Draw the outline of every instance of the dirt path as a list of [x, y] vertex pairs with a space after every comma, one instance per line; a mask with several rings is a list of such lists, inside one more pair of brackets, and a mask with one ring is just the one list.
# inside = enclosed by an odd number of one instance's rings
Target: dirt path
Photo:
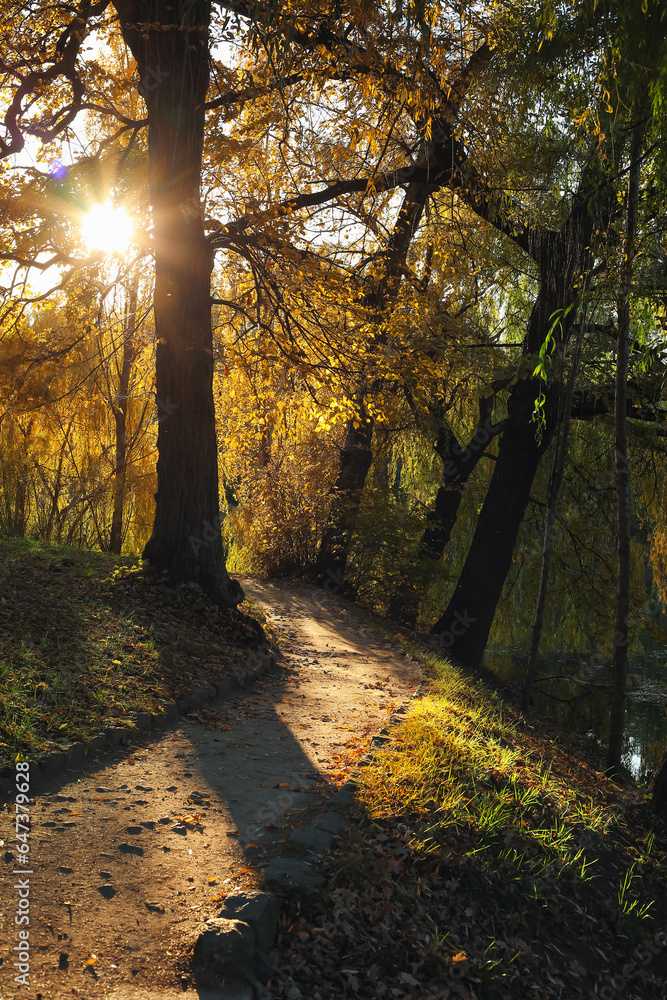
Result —
[[375, 732], [419, 684], [419, 670], [386, 643], [371, 636], [323, 592], [241, 577], [247, 597], [263, 608], [269, 623], [280, 630], [283, 660], [249, 689], [208, 706], [139, 747], [101, 755], [84, 770], [69, 770], [47, 788], [41, 787], [31, 808], [30, 857], [30, 987], [14, 983], [17, 888], [13, 802], [0, 817], [4, 853], [0, 927], [0, 1000], [53, 1000], [102, 997], [135, 1000], [210, 997], [180, 980], [184, 957], [208, 918], [218, 914], [223, 896], [234, 889], [258, 884], [275, 842], [299, 821], [299, 812], [318, 805], [363, 749], [363, 734]]

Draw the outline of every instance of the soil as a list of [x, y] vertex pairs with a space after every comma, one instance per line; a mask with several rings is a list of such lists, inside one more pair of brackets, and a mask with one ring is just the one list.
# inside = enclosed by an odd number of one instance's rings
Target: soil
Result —
[[[15, 860], [14, 799], [0, 816], [0, 862], [2, 866], [0, 1000], [86, 1000], [97, 997], [143, 1000], [210, 996], [197, 990], [190, 977], [189, 954], [207, 918], [218, 915], [225, 896], [236, 889], [262, 886], [262, 868], [279, 849], [290, 829], [310, 816], [343, 781], [388, 718], [420, 685], [418, 666], [385, 642], [371, 635], [329, 595], [300, 586], [241, 577], [246, 595], [263, 610], [282, 653], [277, 666], [251, 686], [179, 720], [161, 734], [148, 734], [139, 745], [104, 754], [38, 788], [31, 806], [29, 877]], [[30, 986], [15, 984], [17, 881], [28, 878], [30, 891]]]

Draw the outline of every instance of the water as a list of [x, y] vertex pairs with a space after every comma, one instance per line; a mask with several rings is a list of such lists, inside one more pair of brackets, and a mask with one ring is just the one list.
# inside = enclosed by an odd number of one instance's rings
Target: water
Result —
[[[600, 656], [586, 658], [565, 654], [553, 654], [539, 659], [534, 695], [535, 710], [569, 730], [595, 739], [605, 747], [609, 734], [612, 669], [612, 662]], [[667, 744], [667, 645], [655, 642], [647, 632], [640, 637], [640, 649], [629, 661], [623, 764], [641, 781], [648, 772], [654, 771]], [[526, 652], [510, 648], [496, 648], [487, 650], [485, 665], [502, 679], [522, 683], [525, 675]]]

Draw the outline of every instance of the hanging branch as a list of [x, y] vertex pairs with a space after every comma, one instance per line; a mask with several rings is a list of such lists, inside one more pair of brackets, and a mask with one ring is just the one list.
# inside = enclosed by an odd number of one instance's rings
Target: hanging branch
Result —
[[627, 444], [627, 387], [630, 341], [630, 301], [637, 229], [640, 169], [640, 154], [644, 128], [636, 125], [633, 131], [628, 182], [626, 213], [626, 230], [620, 276], [620, 291], [617, 303], [618, 329], [615, 406], [614, 412], [617, 502], [618, 576], [615, 630], [613, 640], [614, 678], [611, 711], [611, 723], [606, 767], [613, 776], [620, 771], [625, 714], [629, 610], [630, 606], [630, 509], [629, 466]]

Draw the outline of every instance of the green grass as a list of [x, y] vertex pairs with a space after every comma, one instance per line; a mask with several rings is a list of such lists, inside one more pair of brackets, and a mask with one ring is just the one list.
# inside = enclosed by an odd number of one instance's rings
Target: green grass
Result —
[[138, 560], [52, 544], [12, 539], [0, 541], [0, 762], [6, 765], [19, 754], [29, 758], [91, 738], [109, 725], [131, 724], [140, 712], [160, 712], [163, 700], [181, 697], [188, 688], [230, 668], [241, 650], [252, 643], [253, 629], [239, 611], [222, 612], [208, 602], [197, 586], [167, 587], [160, 580], [145, 574]]
[[593, 804], [590, 795], [577, 795], [570, 782], [556, 779], [537, 751], [529, 748], [499, 703], [469, 684], [445, 662], [436, 669], [427, 695], [414, 704], [396, 736], [397, 748], [378, 753], [378, 766], [362, 772], [363, 800], [373, 818], [401, 810], [412, 815], [428, 814], [436, 819], [438, 830], [472, 828], [487, 841], [497, 834], [519, 836], [527, 849], [545, 850], [554, 863], [568, 863], [574, 826], [600, 834], [609, 819], [605, 810]]
[[[578, 842], [582, 837], [595, 848], [604, 846], [611, 829], [622, 835], [625, 825], [621, 808], [613, 807], [620, 794], [618, 787], [601, 774], [555, 747], [552, 740], [539, 736], [515, 711], [479, 682], [473, 682], [443, 658], [394, 636], [398, 645], [419, 661], [429, 680], [427, 693], [413, 705], [395, 733], [392, 747], [376, 754], [376, 767], [363, 769], [361, 776], [361, 800], [371, 819], [392, 815], [428, 816], [438, 837], [463, 829], [474, 832], [482, 851], [498, 843], [499, 838], [521, 844], [521, 851], [514, 858], [534, 858], [543, 875], [548, 871], [577, 870], [585, 881], [591, 865]], [[638, 861], [648, 858], [654, 839], [653, 831], [646, 831], [646, 841], [636, 843], [630, 856]], [[625, 907], [625, 911], [639, 913], [639, 908]]]
[[[313, 924], [324, 927], [322, 953], [317, 952], [317, 938], [304, 946], [304, 963], [292, 977], [303, 995], [329, 998], [352, 995], [338, 969], [366, 970], [378, 966], [383, 992], [376, 992], [376, 979], [365, 981], [358, 996], [398, 996], [415, 977], [420, 997], [471, 996], [492, 1000], [515, 996], [584, 998], [598, 991], [633, 957], [634, 949], [667, 923], [665, 866], [667, 838], [660, 824], [655, 825], [643, 791], [618, 786], [566, 749], [566, 737], [542, 722], [529, 726], [512, 705], [429, 650], [398, 636], [384, 623], [354, 608], [353, 614], [420, 662], [427, 678], [422, 695], [391, 730], [391, 740], [373, 752], [374, 764], [358, 770], [357, 828], [327, 862], [332, 879], [327, 892], [345, 903], [345, 923], [330, 919], [330, 903], [314, 904], [306, 914], [293, 913], [295, 933], [303, 938]], [[641, 969], [626, 992], [627, 999], [662, 997], [662, 972], [658, 961]], [[277, 996], [289, 996], [290, 980], [276, 988]], [[292, 938], [289, 960], [292, 968], [299, 943]], [[339, 957], [336, 969], [328, 961], [332, 951]]]

